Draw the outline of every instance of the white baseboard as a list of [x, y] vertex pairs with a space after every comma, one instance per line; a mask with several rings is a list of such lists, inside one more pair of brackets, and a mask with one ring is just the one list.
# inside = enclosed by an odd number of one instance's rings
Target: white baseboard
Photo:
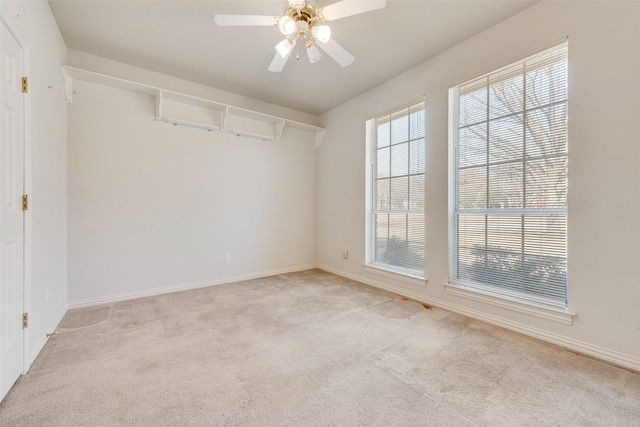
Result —
[[49, 327], [45, 329], [46, 333], [41, 338], [33, 349], [32, 349], [28, 359], [27, 360], [27, 366], [25, 366], [24, 373], [28, 372], [31, 366], [34, 362], [48, 341], [50, 337], [46, 334], [50, 332], [52, 333], [55, 331], [62, 320], [68, 309], [68, 305], [66, 303], [53, 320], [52, 324]]
[[640, 372], [640, 359], [610, 350], [591, 344], [569, 338], [537, 328], [455, 304], [425, 296], [412, 290], [408, 290], [362, 276], [350, 273], [324, 265], [319, 264], [315, 267], [331, 273], [357, 281], [407, 297], [411, 299], [482, 321], [560, 346], [567, 349], [608, 362], [615, 365], [638, 372]]
[[174, 285], [137, 291], [79, 300], [69, 302], [68, 307], [70, 309], [93, 306], [140, 298], [153, 296], [182, 291], [236, 282], [254, 279], [316, 268], [315, 264], [305, 265], [285, 268], [222, 278]]

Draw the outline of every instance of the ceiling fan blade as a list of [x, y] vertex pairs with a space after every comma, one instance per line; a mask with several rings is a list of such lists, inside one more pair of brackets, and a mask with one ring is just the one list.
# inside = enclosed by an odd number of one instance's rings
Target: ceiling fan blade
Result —
[[325, 7], [320, 10], [325, 19], [329, 21], [332, 21], [346, 17], [375, 10], [384, 8], [386, 4], [386, 0], [343, 0]]
[[278, 72], [282, 71], [285, 65], [294, 49], [295, 45], [295, 42], [287, 55], [283, 59], [277, 51], [271, 63], [268, 68], [269, 71], [274, 72]]
[[343, 67], [350, 65], [355, 59], [350, 53], [339, 44], [332, 39], [331, 39], [326, 43], [317, 43], [316, 45], [326, 52], [330, 56], [340, 65]]
[[233, 15], [215, 14], [214, 19], [215, 23], [220, 26], [272, 26], [276, 25], [279, 17], [275, 16], [257, 15]]

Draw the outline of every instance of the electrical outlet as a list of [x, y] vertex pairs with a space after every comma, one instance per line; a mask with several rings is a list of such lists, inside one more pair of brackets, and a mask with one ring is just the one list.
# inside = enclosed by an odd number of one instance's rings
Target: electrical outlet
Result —
[[342, 253], [342, 257], [345, 259], [348, 259], [349, 258], [349, 254], [348, 250], [344, 250]]
[[231, 255], [230, 253], [226, 253], [225, 256], [225, 263], [227, 263], [231, 262]]

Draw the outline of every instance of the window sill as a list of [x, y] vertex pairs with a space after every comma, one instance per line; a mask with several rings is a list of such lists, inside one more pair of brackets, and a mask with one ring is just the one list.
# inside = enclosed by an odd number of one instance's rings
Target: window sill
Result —
[[513, 300], [503, 296], [497, 296], [491, 293], [461, 285], [448, 283], [443, 285], [447, 293], [457, 296], [489, 304], [521, 313], [523, 313], [569, 325], [572, 325], [573, 318], [577, 315], [566, 310]]
[[422, 287], [426, 287], [427, 282], [426, 278], [421, 277], [407, 273], [401, 272], [376, 265], [370, 264], [363, 264], [363, 270], [366, 272], [371, 273], [388, 278], [397, 280], [416, 286]]

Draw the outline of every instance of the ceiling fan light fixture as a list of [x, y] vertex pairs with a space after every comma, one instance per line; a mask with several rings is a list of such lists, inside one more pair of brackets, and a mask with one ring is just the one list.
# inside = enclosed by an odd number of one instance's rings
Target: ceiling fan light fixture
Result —
[[286, 15], [285, 15], [278, 19], [278, 27], [280, 31], [283, 35], [290, 35], [294, 33], [296, 29], [296, 25], [292, 18]]
[[294, 44], [289, 38], [285, 38], [275, 46], [275, 48], [277, 52], [282, 58], [286, 58], [293, 48]]
[[[309, 61], [314, 64], [321, 58], [320, 49], [341, 66], [345, 67], [351, 64], [355, 58], [350, 53], [334, 40], [331, 29], [327, 23], [331, 21], [384, 8], [387, 0], [338, 0], [324, 7], [317, 7], [317, 2], [324, 3], [330, 0], [287, 0], [287, 6], [281, 16], [267, 15], [225, 15], [215, 14], [214, 21], [220, 26], [276, 26], [285, 38], [275, 46], [276, 52], [268, 68], [272, 72], [281, 72], [299, 41], [306, 48]], [[299, 49], [296, 49], [296, 59], [299, 59]]]
[[319, 25], [317, 26], [313, 26], [312, 30], [312, 34], [314, 38], [318, 41], [323, 43], [327, 43], [331, 38], [331, 28], [327, 25]]
[[307, 48], [307, 53], [310, 63], [314, 63], [318, 61], [321, 57], [322, 55], [314, 43], [308, 42], [306, 46]]
[[299, 33], [306, 34], [309, 30], [309, 23], [303, 20], [300, 20], [296, 22], [296, 26]]

